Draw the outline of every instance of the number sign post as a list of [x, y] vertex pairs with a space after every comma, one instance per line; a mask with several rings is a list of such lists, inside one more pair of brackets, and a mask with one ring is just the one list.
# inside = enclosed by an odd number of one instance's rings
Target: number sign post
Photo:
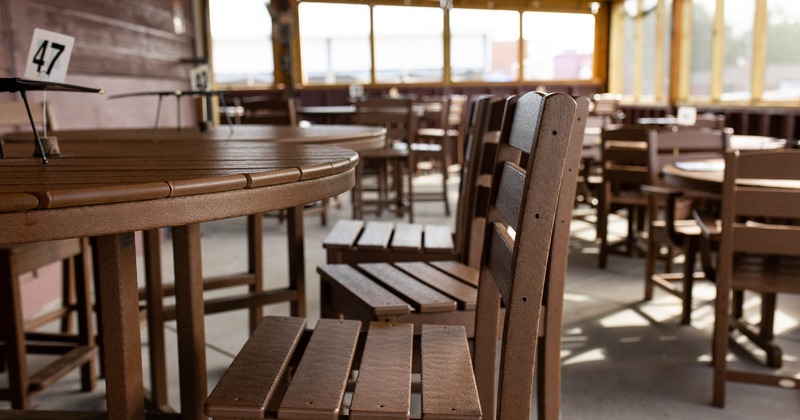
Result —
[[74, 43], [74, 38], [66, 35], [60, 34], [42, 29], [36, 28], [34, 31], [32, 40], [29, 51], [24, 77], [28, 79], [61, 83], [65, 83], [67, 71]]

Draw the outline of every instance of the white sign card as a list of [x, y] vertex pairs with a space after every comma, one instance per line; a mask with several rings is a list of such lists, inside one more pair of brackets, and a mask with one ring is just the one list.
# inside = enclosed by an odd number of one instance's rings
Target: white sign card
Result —
[[692, 126], [696, 124], [697, 110], [695, 107], [684, 106], [680, 106], [677, 110], [677, 124], [687, 126]]
[[211, 77], [210, 66], [207, 64], [203, 64], [190, 69], [189, 73], [191, 90], [196, 91], [207, 91], [211, 90]]
[[37, 27], [34, 31], [25, 68], [24, 77], [28, 79], [54, 82], [59, 83], [65, 83], [67, 71], [73, 48], [74, 42], [74, 37], [69, 36], [45, 30]]

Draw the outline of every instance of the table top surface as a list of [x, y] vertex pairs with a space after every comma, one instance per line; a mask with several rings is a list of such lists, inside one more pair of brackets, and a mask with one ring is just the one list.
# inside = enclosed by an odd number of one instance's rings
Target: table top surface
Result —
[[358, 160], [357, 152], [339, 147], [239, 140], [217, 141], [180, 140], [125, 140], [105, 141], [72, 139], [60, 142], [61, 156], [52, 157], [46, 166], [33, 153], [33, 142], [6, 142], [5, 158], [0, 160], [0, 244], [29, 242], [151, 229], [247, 215], [304, 204], [344, 192], [354, 185], [354, 168]]
[[[309, 127], [296, 127], [281, 125], [233, 125], [233, 133], [230, 126], [224, 125], [210, 128], [206, 131], [201, 131], [195, 127], [184, 127], [179, 131], [174, 127], [162, 127], [155, 132], [150, 128], [76, 130], [50, 131], [47, 136], [56, 136], [60, 143], [76, 140], [90, 140], [99, 142], [124, 140], [152, 142], [182, 140], [186, 141], [209, 140], [228, 141], [232, 140], [274, 142], [278, 143], [325, 144], [349, 148], [357, 151], [384, 147], [385, 128], [376, 126], [350, 125], [317, 125]], [[7, 143], [20, 142], [33, 142], [32, 133], [15, 133], [1, 136]]]
[[[725, 161], [721, 159], [710, 159], [706, 160], [686, 161], [677, 161], [669, 164], [662, 168], [663, 179], [669, 185], [676, 187], [685, 188], [715, 194], [721, 193], [724, 176]], [[739, 179], [737, 185], [746, 185], [758, 187], [800, 189], [800, 180], [755, 180]]]

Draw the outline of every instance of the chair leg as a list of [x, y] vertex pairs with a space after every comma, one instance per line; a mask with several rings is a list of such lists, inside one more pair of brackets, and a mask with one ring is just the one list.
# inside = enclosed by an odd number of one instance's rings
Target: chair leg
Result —
[[76, 259], [70, 258], [62, 261], [62, 306], [64, 313], [61, 318], [60, 331], [64, 333], [72, 332], [74, 328], [72, 313], [76, 303]]
[[694, 270], [696, 259], [696, 255], [698, 251], [698, 246], [697, 239], [693, 237], [686, 237], [686, 246], [684, 252], [685, 261], [683, 267], [683, 302], [682, 309], [681, 324], [686, 325], [690, 324], [691, 320], [693, 286], [694, 282]]
[[728, 346], [730, 319], [729, 309], [730, 305], [730, 293], [726, 290], [720, 292], [718, 287], [715, 310], [715, 322], [712, 346], [712, 363], [714, 368], [713, 383], [713, 405], [719, 407], [724, 407], [725, 403], [725, 392], [727, 371], [726, 360]]
[[30, 398], [28, 394], [28, 376], [26, 356], [26, 344], [22, 318], [22, 311], [19, 282], [16, 274], [11, 266], [10, 257], [4, 256], [0, 260], [0, 309], [2, 332], [6, 340], [5, 355], [11, 361], [8, 365], [9, 398], [13, 409], [30, 409]]
[[[759, 327], [759, 334], [761, 339], [766, 342], [772, 342], [774, 339], [774, 330], [775, 310], [777, 302], [777, 294], [773, 293], [762, 293], [761, 315], [761, 319]], [[771, 346], [766, 350], [767, 360], [767, 366], [777, 369], [782, 366], [782, 353], [780, 349], [776, 347]]]
[[288, 210], [289, 217], [288, 221], [287, 236], [289, 256], [289, 287], [297, 292], [297, 298], [290, 303], [290, 308], [291, 316], [302, 317], [306, 317], [306, 302], [304, 256], [304, 224], [302, 205]]
[[646, 259], [645, 287], [644, 294], [644, 300], [648, 301], [653, 299], [654, 284], [651, 277], [654, 275], [659, 252], [659, 248], [653, 238], [652, 229], [651, 230], [651, 234], [648, 235], [648, 241]]
[[[247, 236], [248, 258], [248, 272], [253, 275], [254, 281], [248, 287], [250, 293], [258, 293], [263, 291], [264, 284], [263, 275], [263, 219], [260, 214], [255, 215], [251, 215], [247, 217]], [[263, 310], [262, 306], [257, 306], [249, 308], [249, 326], [251, 334], [254, 331], [263, 316]], [[292, 217], [295, 209], [286, 210], [288, 217], [287, 228], [291, 233], [294, 222]], [[303, 206], [300, 206], [299, 210], [302, 214]]]

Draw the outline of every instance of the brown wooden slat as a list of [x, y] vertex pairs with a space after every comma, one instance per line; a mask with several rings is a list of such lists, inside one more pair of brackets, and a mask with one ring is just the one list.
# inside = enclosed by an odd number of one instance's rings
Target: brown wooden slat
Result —
[[148, 200], [168, 197], [171, 189], [166, 182], [154, 182], [153, 183], [119, 186], [88, 188], [77, 188], [70, 190], [53, 190], [39, 196], [39, 208], [57, 208], [91, 204], [104, 204], [122, 202]]
[[477, 302], [477, 289], [454, 278], [440, 271], [424, 262], [397, 262], [396, 266], [407, 273], [448, 296], [457, 301], [459, 309], [466, 310], [474, 310]]
[[361, 321], [320, 319], [311, 338], [278, 410], [278, 417], [284, 419], [331, 419], [340, 413], [343, 398], [361, 327]]
[[339, 248], [348, 249], [354, 245], [365, 223], [361, 220], [355, 220], [343, 219], [336, 222], [336, 223], [323, 240], [323, 247], [330, 248]]
[[411, 251], [420, 251], [422, 248], [423, 226], [419, 224], [399, 223], [395, 226], [391, 241], [391, 247], [392, 251], [402, 251], [406, 252]]
[[499, 292], [504, 302], [508, 302], [510, 294], [511, 271], [513, 259], [513, 251], [512, 246], [513, 242], [506, 231], [502, 226], [496, 223], [491, 227], [491, 232], [487, 240], [490, 241], [488, 248], [489, 253], [488, 258], [487, 265], [497, 286]]
[[424, 247], [426, 252], [441, 253], [454, 253], [454, 247], [453, 236], [449, 227], [445, 225], [440, 225], [426, 224], [424, 227]]
[[168, 181], [172, 190], [169, 196], [175, 197], [225, 191], [245, 188], [248, 184], [248, 180], [243, 174], [235, 174], [233, 175], [197, 178], [189, 180], [180, 180]]
[[744, 226], [740, 224], [735, 224], [733, 228], [733, 252], [745, 252], [766, 253], [780, 255], [796, 255], [800, 254], [800, 228], [781, 226], [772, 226], [765, 224], [761, 224], [750, 226]]
[[335, 286], [344, 289], [371, 308], [374, 316], [381, 316], [403, 314], [410, 313], [410, 308], [408, 304], [393, 293], [385, 289], [372, 280], [349, 265], [341, 264], [326, 264], [318, 267], [317, 271], [323, 278], [323, 280], [328, 282]]
[[451, 326], [423, 325], [421, 341], [422, 377], [422, 416], [427, 419], [452, 419], [456, 418], [473, 419], [481, 419], [482, 413], [472, 366], [470, 352], [463, 326]]
[[77, 367], [82, 365], [92, 360], [97, 354], [97, 347], [91, 346], [81, 346], [75, 348], [53, 362], [44, 367], [31, 376], [29, 382], [29, 389], [34, 392], [42, 390], [73, 370]]
[[379, 283], [390, 289], [399, 296], [408, 300], [417, 312], [423, 313], [452, 311], [456, 309], [457, 302], [433, 288], [427, 284], [387, 263], [369, 263], [365, 264], [358, 264], [358, 267], [370, 275]]
[[497, 185], [497, 201], [496, 206], [511, 227], [517, 230], [520, 216], [519, 212], [521, 205], [525, 180], [525, 171], [521, 168], [515, 165], [506, 162], [500, 175], [500, 179]]
[[454, 277], [459, 279], [476, 287], [478, 286], [479, 276], [479, 271], [474, 268], [457, 261], [432, 261], [430, 264], [438, 269], [443, 271]]
[[38, 198], [32, 194], [24, 193], [14, 193], [11, 192], [7, 193], [0, 193], [0, 212], [7, 212], [14, 211], [29, 210], [37, 207], [38, 203]]
[[350, 409], [350, 418], [355, 420], [360, 419], [407, 419], [410, 414], [412, 354], [413, 352], [413, 326], [409, 324], [396, 324], [373, 322], [370, 326]]
[[267, 405], [286, 369], [305, 327], [305, 319], [299, 318], [265, 317], [241, 350], [206, 401], [205, 412], [208, 416], [221, 417], [243, 417], [262, 418]]
[[365, 249], [382, 250], [387, 248], [394, 228], [394, 224], [390, 222], [369, 221], [366, 225], [357, 243], [357, 247]]
[[[800, 197], [795, 190], [784, 190], [757, 188], [753, 188], [741, 186], [737, 188], [736, 213], [745, 216], [756, 216], [780, 218], [795, 218], [800, 212]], [[793, 180], [799, 186], [800, 182]], [[740, 182], [746, 181], [740, 179]]]

